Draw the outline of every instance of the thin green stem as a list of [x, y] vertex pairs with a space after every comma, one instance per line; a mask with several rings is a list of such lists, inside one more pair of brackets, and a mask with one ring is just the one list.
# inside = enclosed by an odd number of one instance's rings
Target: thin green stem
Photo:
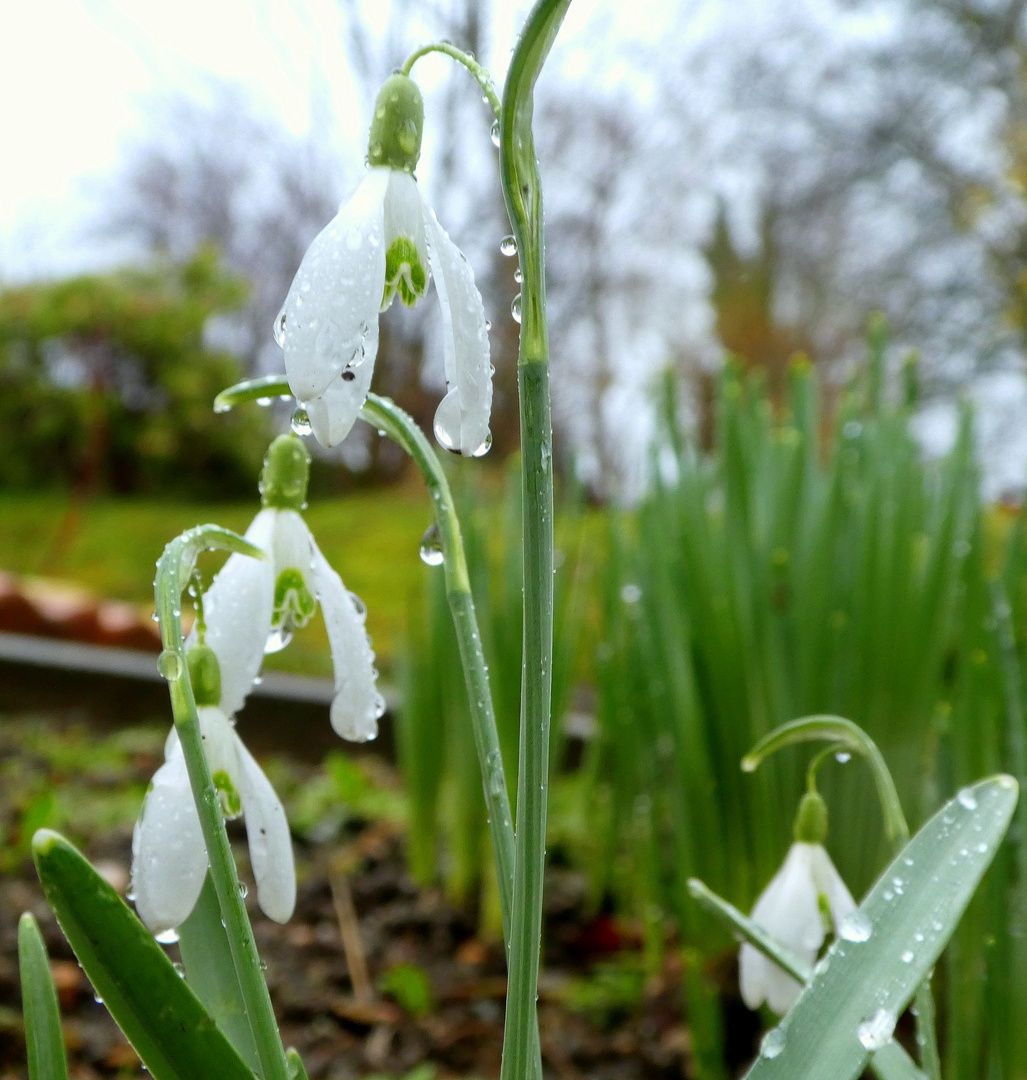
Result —
[[553, 628], [553, 522], [552, 433], [545, 289], [542, 196], [532, 130], [534, 85], [571, 0], [538, 0], [528, 17], [511, 59], [500, 114], [501, 177], [505, 203], [517, 245], [522, 279], [521, 322], [518, 359], [518, 382], [520, 402], [523, 535], [523, 648], [513, 921], [509, 952], [509, 976], [501, 1080], [541, 1080], [541, 1058], [538, 1050], [537, 1007], [549, 770]]
[[264, 553], [235, 534], [208, 524], [186, 532], [168, 544], [158, 564], [155, 591], [156, 606], [165, 652], [170, 661], [165, 663], [176, 729], [181, 743], [206, 846], [210, 868], [241, 991], [260, 1060], [263, 1080], [289, 1080], [286, 1059], [243, 898], [217, 791], [214, 787], [203, 746], [196, 706], [186, 661], [180, 607], [183, 588], [190, 578], [198, 554], [205, 549], [217, 548], [265, 559]]
[[465, 67], [475, 79], [496, 116], [499, 117], [501, 108], [500, 100], [491, 76], [487, 69], [476, 61], [473, 55], [447, 42], [436, 42], [421, 47], [409, 56], [401, 69], [402, 74], [409, 76], [412, 68], [416, 61], [426, 55], [433, 53], [441, 53], [454, 59]]
[[493, 846], [499, 888], [505, 938], [509, 944], [512, 922], [515, 847], [512, 817], [491, 692], [456, 508], [444, 471], [427, 438], [409, 415], [388, 399], [370, 393], [360, 413], [363, 420], [384, 432], [407, 452], [421, 471], [431, 498], [442, 550], [447, 595], [463, 667]]

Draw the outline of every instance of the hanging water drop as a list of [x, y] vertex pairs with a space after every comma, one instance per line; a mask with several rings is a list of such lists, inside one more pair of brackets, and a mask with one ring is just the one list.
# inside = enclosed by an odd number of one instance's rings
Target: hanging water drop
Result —
[[290, 424], [293, 433], [299, 436], [307, 436], [311, 434], [312, 427], [307, 410], [299, 406], [292, 415]]
[[514, 279], [517, 284], [521, 284], [523, 280], [523, 275], [520, 267], [517, 267], [514, 272]]
[[157, 660], [157, 667], [159, 672], [166, 680], [171, 681], [178, 679], [180, 677], [182, 668], [181, 661], [177, 653], [171, 650], [163, 650]]
[[511, 315], [516, 323], [520, 324], [521, 320], [521, 295], [519, 292], [514, 298], [511, 304]]
[[472, 457], [480, 457], [487, 453], [491, 447], [492, 443], [492, 437], [491, 432], [487, 432], [484, 440], [471, 454]]
[[444, 560], [440, 536], [437, 524], [433, 522], [425, 532], [420, 542], [419, 555], [422, 561], [429, 566], [440, 566]]
[[517, 245], [514, 235], [507, 235], [502, 240], [500, 246], [501, 254], [507, 257], [512, 257], [517, 255]]
[[279, 346], [284, 348], [285, 340], [286, 314], [284, 310], [280, 312], [273, 325], [273, 336], [275, 341]]
[[241, 898], [245, 899], [248, 894], [248, 887], [244, 881], [240, 881], [238, 887], [239, 894]]
[[171, 928], [161, 933], [155, 935], [155, 940], [159, 943], [165, 945], [174, 944], [179, 941], [179, 935], [176, 928]]
[[500, 129], [500, 125], [498, 119], [493, 122], [491, 129], [491, 140], [494, 146], [499, 147], [501, 142]]
[[293, 635], [292, 629], [281, 626], [273, 627], [266, 640], [264, 650], [265, 655], [275, 653], [281, 651], [291, 642]]

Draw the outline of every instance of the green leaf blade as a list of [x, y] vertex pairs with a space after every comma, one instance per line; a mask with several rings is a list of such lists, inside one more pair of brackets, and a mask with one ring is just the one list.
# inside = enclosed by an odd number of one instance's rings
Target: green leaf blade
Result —
[[1009, 776], [999, 776], [968, 787], [943, 807], [896, 857], [858, 909], [873, 929], [865, 941], [837, 939], [815, 972], [813, 980], [778, 1027], [766, 1036], [761, 1053], [746, 1076], [752, 1080], [852, 1080], [863, 1072], [872, 1051], [884, 1045], [891, 1036], [894, 1023], [940, 955], [1006, 831], [1017, 801], [1017, 783]]
[[221, 1080], [254, 1080], [254, 1076], [175, 969], [160, 946], [115, 891], [68, 841], [50, 830], [39, 830], [33, 840], [33, 854], [45, 895], [81, 965], [97, 993], [155, 1080], [193, 1080], [205, 1076], [216, 1076]]
[[18, 950], [29, 1073], [30, 1080], [67, 1080], [68, 1074], [58, 1001], [50, 969], [47, 951], [37, 924], [32, 915], [26, 912], [21, 916], [18, 929]]

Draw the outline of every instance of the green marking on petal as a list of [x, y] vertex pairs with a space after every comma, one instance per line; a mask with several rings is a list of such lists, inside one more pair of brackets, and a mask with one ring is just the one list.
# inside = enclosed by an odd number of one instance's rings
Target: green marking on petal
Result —
[[317, 610], [317, 600], [310, 591], [300, 570], [288, 567], [279, 574], [276, 582], [274, 603], [273, 626], [291, 633], [293, 629], [304, 627]]
[[219, 796], [223, 813], [226, 818], [230, 819], [238, 817], [242, 811], [241, 798], [226, 770], [218, 770], [212, 774], [212, 780]]
[[385, 287], [382, 306], [386, 307], [397, 292], [405, 306], [412, 307], [424, 295], [427, 285], [427, 276], [416, 245], [412, 239], [402, 235], [394, 240], [387, 251], [386, 260]]

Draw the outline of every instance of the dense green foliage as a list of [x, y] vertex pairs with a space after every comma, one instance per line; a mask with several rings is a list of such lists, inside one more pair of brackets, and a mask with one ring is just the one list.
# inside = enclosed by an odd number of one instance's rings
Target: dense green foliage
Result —
[[[728, 367], [720, 385], [714, 446], [704, 453], [682, 432], [669, 399], [649, 493], [634, 511], [607, 515], [607, 543], [587, 545], [590, 604], [601, 610], [599, 642], [565, 622], [558, 642], [579, 655], [554, 666], [557, 683], [580, 672], [595, 690], [595, 727], [579, 767], [554, 778], [550, 850], [590, 870], [596, 896], [614, 895], [621, 909], [642, 917], [656, 947], [669, 922], [701, 953], [732, 949], [732, 940], [691, 900], [686, 881], [694, 874], [746, 911], [782, 862], [811, 752], [787, 751], [750, 776], [739, 769], [742, 757], [761, 736], [793, 717], [824, 712], [852, 718], [878, 742], [895, 777], [909, 822], [915, 830], [959, 787], [1002, 769], [1024, 780], [1022, 666], [1027, 648], [1027, 518], [982, 506], [974, 462], [971, 416], [965, 412], [956, 444], [943, 459], [925, 464], [911, 431], [911, 379], [896, 403], [885, 399], [879, 338], [864, 378], [826, 414], [808, 364], [793, 366], [784, 403], [774, 403], [761, 379]], [[939, 1002], [948, 1076], [984, 1076], [988, 1062], [1002, 1063], [1002, 1075], [1020, 1075], [1027, 1063], [1015, 1017], [1027, 1004], [1027, 945], [1021, 933], [1023, 824], [1002, 850], [973, 901], [941, 969]], [[461, 798], [439, 800], [438, 791], [472, 791], [477, 767], [450, 752], [458, 703], [447, 704], [432, 687], [461, 686], [445, 674], [447, 618], [431, 581], [426, 621], [418, 624], [411, 653], [407, 737], [434, 748], [432, 778], [420, 749], [405, 759], [413, 805], [444, 806], [450, 873], [471, 839], [450, 823]], [[890, 858], [870, 775], [858, 762], [824, 765], [819, 786], [831, 806], [830, 850], [857, 897], [867, 890]], [[476, 588], [500, 721], [505, 684], [519, 669], [519, 643], [502, 598], [516, 595], [513, 576], [494, 556], [487, 570], [484, 537], [468, 546], [479, 553]], [[572, 544], [556, 584], [584, 575]], [[501, 512], [493, 512], [487, 546], [499, 549]], [[482, 530], [487, 512], [478, 502], [469, 528]], [[438, 841], [433, 811], [423, 828]]]
[[238, 308], [245, 301], [246, 285], [223, 269], [214, 250], [204, 249], [185, 265], [165, 265], [10, 288], [0, 294], [0, 488], [73, 487], [81, 491], [161, 491], [223, 496], [249, 493], [268, 437], [260, 414], [217, 417], [210, 410], [216, 392], [240, 375], [237, 360], [204, 344], [204, 331], [212, 317]]

